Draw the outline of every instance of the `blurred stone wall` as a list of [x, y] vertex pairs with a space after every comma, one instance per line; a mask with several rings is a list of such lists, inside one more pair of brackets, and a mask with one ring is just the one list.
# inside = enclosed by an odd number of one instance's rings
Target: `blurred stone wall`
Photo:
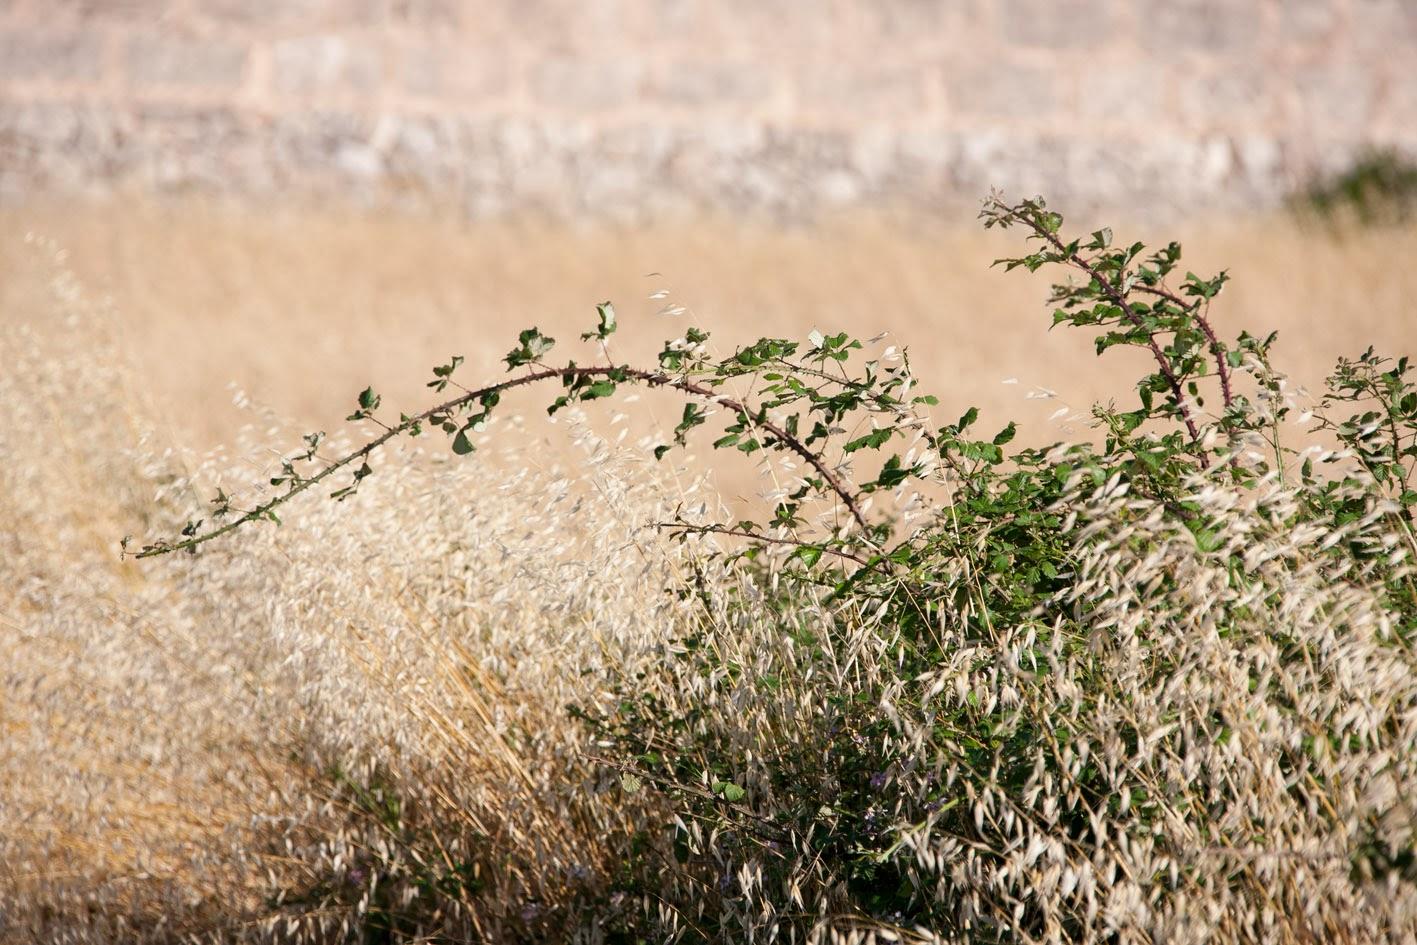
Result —
[[1078, 203], [1190, 208], [1270, 205], [1316, 171], [1341, 167], [1374, 145], [1417, 150], [1417, 0], [222, 0], [0, 0], [0, 200], [41, 192], [128, 188], [338, 195], [352, 199], [437, 202], [480, 216], [525, 208], [631, 217], [704, 205], [793, 215], [854, 203], [934, 205], [973, 201], [992, 186]]

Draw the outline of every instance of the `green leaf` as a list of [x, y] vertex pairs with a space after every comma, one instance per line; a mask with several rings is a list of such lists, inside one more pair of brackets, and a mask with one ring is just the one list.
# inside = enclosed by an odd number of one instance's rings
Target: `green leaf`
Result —
[[800, 547], [795, 551], [795, 556], [803, 561], [806, 566], [810, 567], [816, 564], [820, 559], [823, 553], [822, 549], [815, 546], [805, 545]]
[[891, 439], [892, 430], [884, 427], [849, 442], [843, 448], [845, 453], [851, 453], [864, 448], [878, 449]]
[[504, 359], [510, 369], [534, 362], [554, 347], [555, 343], [554, 339], [541, 334], [537, 328], [530, 328], [519, 333], [519, 347], [512, 350]]
[[466, 435], [466, 429], [460, 429], [457, 433], [453, 441], [452, 448], [455, 454], [461, 455], [465, 455], [473, 452], [475, 448]]
[[715, 780], [710, 787], [713, 792], [731, 803], [735, 803], [742, 800], [746, 795], [746, 791], [741, 787], [731, 782]]
[[623, 790], [628, 794], [636, 794], [642, 789], [643, 785], [641, 780], [633, 774], [627, 772], [621, 775], [621, 785]]
[[1223, 537], [1215, 531], [1199, 528], [1194, 533], [1199, 550], [1208, 553], [1218, 550], [1224, 543]]
[[885, 463], [875, 484], [876, 488], [890, 489], [905, 481], [911, 473], [912, 470], [903, 467], [900, 455], [892, 455]]
[[603, 341], [616, 331], [617, 325], [615, 312], [610, 300], [597, 305], [596, 309], [599, 316], [599, 325], [596, 331], [584, 333], [581, 339], [586, 340], [594, 338]]
[[600, 380], [589, 385], [580, 393], [580, 400], [590, 400], [612, 396], [616, 389], [616, 385], [613, 381], [605, 380]]

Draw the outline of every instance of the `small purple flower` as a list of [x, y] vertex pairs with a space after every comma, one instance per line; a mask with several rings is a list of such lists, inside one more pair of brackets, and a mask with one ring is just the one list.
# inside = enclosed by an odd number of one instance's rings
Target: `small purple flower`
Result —
[[367, 874], [363, 868], [357, 866], [350, 869], [347, 874], [347, 880], [351, 886], [360, 886], [364, 884]]
[[885, 786], [887, 779], [887, 775], [885, 771], [881, 771], [872, 775], [869, 782], [870, 787], [874, 790], [878, 790]]
[[542, 909], [539, 903], [530, 902], [523, 905], [520, 911], [520, 916], [523, 923], [528, 924], [532, 923], [541, 915]]

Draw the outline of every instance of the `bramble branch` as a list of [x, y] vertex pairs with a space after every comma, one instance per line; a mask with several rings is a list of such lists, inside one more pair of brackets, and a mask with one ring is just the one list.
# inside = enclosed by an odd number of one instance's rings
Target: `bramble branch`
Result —
[[651, 387], [670, 388], [721, 405], [764, 430], [810, 465], [847, 509], [863, 533], [869, 533], [869, 525], [858, 502], [842, 480], [810, 449], [796, 436], [769, 420], [759, 417], [745, 404], [682, 376], [675, 376], [664, 372], [617, 366], [578, 366], [571, 364], [561, 368], [544, 367], [527, 374], [472, 390], [404, 419], [358, 449], [331, 463], [314, 475], [295, 479], [287, 490], [221, 526], [204, 532], [196, 531], [177, 542], [161, 542], [143, 547], [134, 557], [147, 558], [196, 548], [256, 520], [274, 520], [275, 510], [341, 470], [362, 462], [393, 438], [406, 434], [435, 417], [445, 416], [486, 398], [513, 389], [552, 379], [571, 380], [594, 378], [637, 381]]
[[1207, 339], [1216, 362], [1219, 381], [1221, 386], [1223, 403], [1226, 408], [1231, 407], [1233, 400], [1230, 375], [1230, 369], [1225, 356], [1225, 351], [1203, 311], [1203, 299], [1188, 303], [1174, 293], [1162, 287], [1157, 286], [1135, 285], [1134, 290], [1159, 297], [1176, 305], [1194, 319]]
[[[1025, 212], [1025, 207], [1016, 208], [1019, 218], [1039, 236], [1052, 245], [1062, 258], [1081, 270], [1097, 283], [1100, 289], [1138, 329], [1147, 330], [1142, 320], [1130, 307], [1125, 295], [1091, 265], [1076, 253], [1069, 250], [1057, 235], [1039, 222], [1035, 213]], [[1148, 333], [1147, 344], [1157, 362], [1160, 371], [1170, 387], [1185, 425], [1193, 441], [1199, 441], [1199, 431], [1184, 396], [1181, 384], [1169, 360], [1156, 341], [1154, 334]], [[1201, 460], [1203, 466], [1208, 464], [1203, 454]]]

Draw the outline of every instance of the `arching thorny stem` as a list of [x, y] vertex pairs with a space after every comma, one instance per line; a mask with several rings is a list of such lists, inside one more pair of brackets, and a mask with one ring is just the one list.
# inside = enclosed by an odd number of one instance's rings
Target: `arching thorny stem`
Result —
[[[1180, 379], [1170, 361], [1158, 343], [1153, 332], [1148, 331], [1141, 317], [1131, 309], [1125, 294], [1075, 251], [1071, 251], [1054, 232], [1043, 225], [1032, 213], [1018, 212], [1017, 217], [1056, 250], [1064, 260], [1082, 271], [1096, 282], [1103, 294], [1118, 307], [1126, 318], [1137, 328], [1147, 332], [1147, 345], [1158, 365], [1158, 369], [1170, 388], [1182, 420], [1193, 442], [1199, 442], [1200, 433], [1184, 394]], [[1207, 456], [1203, 452], [1199, 459], [1203, 469], [1209, 465]]]
[[161, 542], [145, 547], [134, 556], [145, 558], [196, 548], [225, 535], [250, 522], [271, 519], [274, 511], [341, 470], [362, 462], [391, 440], [407, 434], [432, 418], [447, 415], [491, 395], [553, 379], [570, 380], [595, 377], [637, 381], [650, 387], [670, 388], [718, 404], [748, 420], [764, 430], [810, 465], [847, 509], [864, 534], [869, 532], [869, 524], [858, 501], [840, 477], [829, 468], [823, 459], [796, 436], [764, 417], [759, 417], [743, 402], [719, 393], [711, 387], [692, 381], [686, 376], [620, 366], [577, 366], [573, 364], [563, 367], [541, 367], [526, 374], [465, 392], [456, 397], [405, 418], [359, 448], [332, 462], [312, 476], [297, 478], [287, 490], [218, 527], [192, 534], [177, 542]]

